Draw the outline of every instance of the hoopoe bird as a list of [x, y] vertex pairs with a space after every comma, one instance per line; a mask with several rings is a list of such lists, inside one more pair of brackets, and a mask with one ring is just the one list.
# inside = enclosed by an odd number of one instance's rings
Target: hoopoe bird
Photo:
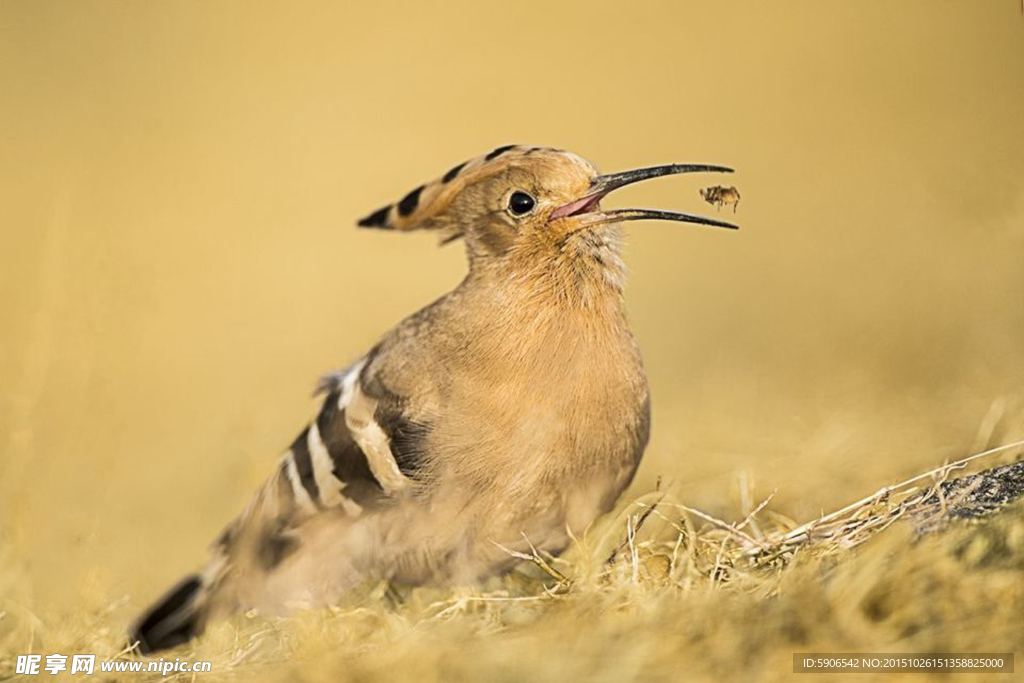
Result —
[[652, 209], [601, 210], [601, 200], [613, 190], [646, 179], [689, 172], [732, 172], [721, 166], [673, 164], [603, 175], [578, 155], [547, 147], [505, 146], [457, 166], [359, 221], [361, 227], [395, 231], [433, 230], [445, 241], [464, 239], [469, 272], [455, 289], [401, 322], [359, 360], [320, 381], [318, 413], [284, 453], [273, 475], [215, 543], [209, 563], [177, 584], [134, 623], [129, 637], [144, 654], [178, 645], [200, 633], [211, 618], [243, 610], [271, 614], [331, 604], [359, 583], [387, 580], [405, 584], [467, 585], [510, 569], [516, 560], [506, 549], [557, 552], [613, 504], [632, 479], [649, 438], [650, 412], [648, 386], [638, 346], [628, 325], [623, 302], [624, 266], [620, 256], [620, 222], [653, 219], [735, 228], [732, 224], [699, 216]]

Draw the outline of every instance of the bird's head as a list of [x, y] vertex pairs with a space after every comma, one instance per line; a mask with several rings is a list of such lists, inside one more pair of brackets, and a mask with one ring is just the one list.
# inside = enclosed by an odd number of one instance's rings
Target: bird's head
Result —
[[601, 175], [591, 163], [572, 153], [551, 148], [512, 145], [498, 148], [487, 154], [454, 167], [442, 176], [411, 191], [400, 200], [384, 207], [360, 220], [358, 224], [363, 227], [404, 231], [422, 229], [440, 231], [443, 243], [462, 237], [466, 240], [471, 260], [501, 258], [509, 254], [560, 251], [573, 243], [574, 237], [597, 234], [616, 223], [639, 220], [667, 220], [736, 229], [732, 224], [689, 214], [640, 208], [601, 210], [600, 201], [613, 190], [640, 181], [666, 175], [695, 172], [732, 172], [729, 168], [708, 165], [674, 164]]

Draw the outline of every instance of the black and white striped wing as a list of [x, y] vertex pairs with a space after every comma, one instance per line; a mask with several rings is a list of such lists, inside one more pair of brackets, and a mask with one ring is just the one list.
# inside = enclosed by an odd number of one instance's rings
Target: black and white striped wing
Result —
[[305, 520], [319, 513], [334, 510], [354, 519], [381, 504], [409, 493], [415, 483], [415, 474], [423, 453], [418, 450], [427, 428], [405, 417], [404, 400], [384, 388], [379, 381], [364, 383], [364, 370], [368, 360], [363, 359], [345, 371], [326, 378], [319, 386], [326, 394], [317, 417], [299, 435], [282, 456], [276, 473], [257, 495], [246, 510], [222, 535], [218, 544], [230, 557], [243, 548], [251, 549], [264, 569], [271, 569], [299, 546], [294, 530]]
[[242, 513], [220, 536], [210, 562], [200, 571], [188, 576], [143, 613], [131, 629], [131, 639], [145, 653], [181, 644], [202, 631], [209, 614], [221, 598], [226, 602], [239, 599], [232, 577], [270, 573], [302, 546], [301, 525], [318, 515], [338, 515], [340, 520], [357, 521], [376, 507], [410, 494], [416, 483], [416, 475], [423, 458], [421, 447], [428, 428], [408, 418], [404, 399], [388, 390], [380, 380], [365, 381], [367, 358], [347, 370], [327, 378], [320, 388], [326, 394], [317, 416], [283, 454], [275, 472]]

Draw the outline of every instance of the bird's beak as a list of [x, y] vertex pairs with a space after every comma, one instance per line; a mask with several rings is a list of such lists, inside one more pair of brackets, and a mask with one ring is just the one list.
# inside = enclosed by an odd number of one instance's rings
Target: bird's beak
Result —
[[668, 175], [698, 172], [711, 172], [732, 173], [733, 169], [721, 166], [694, 164], [669, 164], [597, 176], [592, 181], [587, 193], [582, 197], [557, 208], [550, 214], [549, 220], [572, 216], [577, 217], [580, 229], [604, 223], [638, 220], [666, 220], [684, 222], [733, 229], [738, 229], [737, 225], [696, 215], [667, 211], [637, 208], [602, 211], [597, 209], [602, 198], [616, 189], [641, 181]]

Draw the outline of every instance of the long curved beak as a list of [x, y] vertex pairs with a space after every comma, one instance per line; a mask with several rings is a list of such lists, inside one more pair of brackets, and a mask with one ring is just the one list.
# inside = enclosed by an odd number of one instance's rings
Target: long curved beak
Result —
[[737, 225], [726, 222], [691, 214], [660, 210], [637, 208], [602, 211], [596, 210], [601, 199], [612, 191], [637, 182], [668, 175], [698, 172], [709, 172], [732, 173], [733, 169], [721, 166], [700, 164], [668, 164], [597, 176], [592, 180], [588, 193], [581, 198], [557, 208], [551, 213], [549, 220], [570, 216], [578, 217], [581, 228], [605, 223], [638, 220], [667, 220], [734, 229], [738, 229]]

